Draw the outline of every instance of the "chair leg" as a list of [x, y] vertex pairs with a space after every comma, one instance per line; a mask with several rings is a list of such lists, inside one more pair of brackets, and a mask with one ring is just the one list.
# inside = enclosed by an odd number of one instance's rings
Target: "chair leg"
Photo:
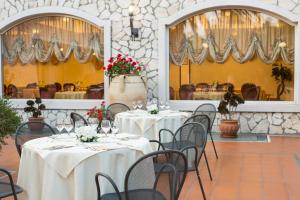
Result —
[[210, 168], [206, 154], [205, 150], [203, 153], [204, 153], [204, 156], [206, 164], [210, 178], [211, 182], [213, 180]]
[[196, 166], [196, 172], [198, 180], [202, 194], [204, 200], [206, 200], [206, 196], [204, 188], [201, 180], [198, 168]]
[[211, 132], [209, 130], [209, 133], [213, 147], [215, 154], [215, 155], [218, 160], [218, 156], [215, 145]]

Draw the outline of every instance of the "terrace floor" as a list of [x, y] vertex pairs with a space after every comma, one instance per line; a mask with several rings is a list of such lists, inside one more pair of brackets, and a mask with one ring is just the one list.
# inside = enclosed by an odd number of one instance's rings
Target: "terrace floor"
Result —
[[[214, 180], [210, 181], [203, 161], [200, 166], [200, 171], [204, 184], [208, 200], [291, 200], [296, 200], [300, 199], [300, 137], [289, 137], [271, 137], [271, 143], [247, 142], [217, 142], [217, 149], [219, 153], [219, 158], [217, 161], [214, 155], [210, 143], [208, 143], [207, 152]], [[9, 140], [7, 146], [4, 146], [0, 155], [0, 166], [17, 171], [18, 167], [19, 158], [16, 152], [13, 141]], [[196, 175], [194, 172], [190, 172], [183, 188], [180, 198], [182, 200], [188, 200], [201, 199], [201, 194]], [[17, 173], [14, 176], [16, 180]]]

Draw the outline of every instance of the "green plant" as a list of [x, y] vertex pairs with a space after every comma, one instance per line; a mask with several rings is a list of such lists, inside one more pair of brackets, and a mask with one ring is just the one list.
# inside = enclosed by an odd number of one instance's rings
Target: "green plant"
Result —
[[[26, 103], [28, 106], [24, 108], [24, 112], [29, 113], [33, 114], [32, 115], [32, 117], [37, 118], [42, 115], [42, 110], [46, 109], [46, 107], [42, 102], [41, 98], [36, 98], [35, 101], [31, 100], [28, 100]], [[36, 103], [36, 108], [35, 106]]]
[[291, 69], [287, 68], [288, 67], [281, 65], [283, 64], [277, 65], [279, 64], [274, 64], [272, 70], [272, 75], [278, 83], [277, 90], [277, 99], [280, 99], [280, 97], [283, 93], [288, 92], [290, 91], [285, 88], [285, 83], [288, 81], [292, 81], [292, 74]]
[[227, 89], [229, 90], [224, 94], [223, 100], [221, 100], [218, 107], [218, 111], [223, 115], [226, 117], [224, 118], [231, 120], [232, 118], [232, 112], [236, 110], [237, 106], [244, 103], [244, 99], [238, 95], [234, 93], [234, 89], [233, 86], [231, 86]]
[[8, 100], [6, 99], [0, 99], [0, 149], [2, 149], [2, 145], [5, 145], [5, 137], [14, 133], [21, 122], [21, 120], [17, 113], [11, 106]]

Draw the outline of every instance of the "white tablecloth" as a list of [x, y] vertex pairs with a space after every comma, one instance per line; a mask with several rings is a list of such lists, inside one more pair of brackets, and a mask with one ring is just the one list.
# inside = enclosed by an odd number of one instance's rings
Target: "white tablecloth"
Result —
[[[137, 159], [146, 154], [152, 152], [151, 146], [147, 139], [143, 138], [139, 138], [127, 140], [123, 140], [110, 136], [107, 138], [101, 138], [99, 143], [81, 143], [74, 139], [60, 137], [60, 138], [53, 139], [46, 137], [29, 141], [23, 146], [19, 169], [18, 183], [24, 190], [20, 199], [41, 200], [91, 200], [96, 199], [97, 195], [95, 181], [95, 173], [102, 172], [110, 175], [122, 192], [124, 188], [124, 181], [126, 173], [129, 168]], [[101, 184], [101, 190], [102, 194], [110, 192], [111, 188], [106, 181]], [[62, 145], [66, 148], [61, 149], [53, 149]], [[153, 170], [150, 165], [149, 170]]]
[[85, 97], [86, 91], [65, 91], [63, 92], [56, 92], [55, 95], [55, 97], [53, 98], [58, 99], [84, 99]]
[[158, 140], [159, 138], [159, 129], [165, 128], [175, 132], [179, 127], [183, 125], [184, 121], [191, 115], [187, 112], [169, 111], [161, 111], [157, 114], [150, 114], [145, 111], [141, 110], [137, 110], [135, 111], [130, 111], [126, 112], [118, 113], [115, 118], [115, 123], [119, 128], [120, 132], [129, 132], [133, 134], [136, 134], [149, 139], [153, 139]]

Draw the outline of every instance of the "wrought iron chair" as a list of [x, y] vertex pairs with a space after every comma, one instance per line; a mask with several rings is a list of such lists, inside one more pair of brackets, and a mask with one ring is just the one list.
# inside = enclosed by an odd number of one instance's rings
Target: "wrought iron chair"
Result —
[[122, 103], [113, 103], [108, 106], [106, 112], [107, 110], [107, 118], [112, 121], [115, 119], [115, 115], [118, 113], [128, 111], [131, 109], [126, 105]]
[[202, 104], [196, 108], [192, 115], [195, 115], [204, 114], [208, 116], [210, 120], [210, 124], [208, 133], [210, 136], [213, 147], [215, 154], [215, 155], [218, 160], [218, 156], [214, 141], [212, 135], [211, 131], [212, 131], [213, 124], [216, 116], [216, 107], [212, 104], [208, 103], [204, 103], [206, 104]]
[[158, 145], [164, 147], [162, 148], [167, 150], [171, 149], [174, 150], [178, 150], [185, 154], [188, 164], [188, 170], [196, 172], [201, 191], [204, 199], [206, 199], [205, 191], [201, 180], [198, 167], [206, 145], [207, 139], [207, 128], [202, 124], [193, 122], [191, 123], [187, 123], [183, 125], [174, 133], [168, 129], [161, 129], [159, 132], [159, 141], [155, 141], [161, 145]]
[[75, 128], [75, 126], [76, 122], [81, 121], [82, 121], [85, 126], [88, 126], [88, 123], [86, 119], [81, 115], [77, 113], [73, 112], [71, 112], [70, 115], [71, 121], [72, 119], [73, 128]]
[[[210, 120], [208, 116], [206, 115], [193, 115], [185, 121], [184, 124], [189, 123], [195, 122], [204, 125], [207, 131], [207, 133], [209, 133], [210, 125]], [[212, 176], [208, 161], [205, 150], [204, 148], [204, 152], [203, 152], [206, 164], [209, 174], [211, 180], [212, 180]]]
[[7, 169], [0, 168], [0, 173], [2, 173], [6, 175], [8, 177], [9, 181], [10, 182], [5, 182], [1, 180], [0, 183], [0, 199], [8, 197], [13, 196], [13, 199], [16, 200], [18, 199], [16, 195], [24, 191], [23, 190], [20, 186], [14, 184], [12, 177], [12, 176], [9, 171], [5, 170]]
[[[187, 174], [187, 162], [186, 158], [184, 154], [178, 151], [170, 150], [165, 151], [159, 151], [148, 154], [144, 156], [134, 163], [129, 169], [126, 174], [124, 186], [124, 192], [119, 192], [118, 188], [114, 182], [108, 175], [101, 173], [97, 173], [95, 177], [96, 184], [97, 188], [98, 200], [160, 200], [176, 200], [178, 199]], [[110, 183], [113, 188], [115, 192], [106, 194], [101, 194], [100, 184], [101, 180], [99, 181], [100, 178], [103, 178]], [[157, 172], [147, 170], [154, 165], [154, 161], [156, 163], [160, 163], [160, 168]], [[169, 173], [163, 173], [167, 171]]]
[[50, 136], [56, 134], [55, 130], [48, 124], [43, 122], [26, 122], [22, 124], [17, 128], [15, 138], [15, 143], [18, 154], [21, 156], [22, 148], [23, 144], [28, 141], [37, 138]]

